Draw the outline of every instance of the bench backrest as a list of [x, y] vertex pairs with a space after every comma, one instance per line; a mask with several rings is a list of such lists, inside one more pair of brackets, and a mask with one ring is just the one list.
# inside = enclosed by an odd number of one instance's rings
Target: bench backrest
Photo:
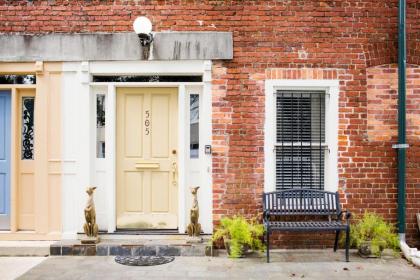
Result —
[[280, 216], [293, 215], [338, 215], [341, 211], [338, 192], [331, 192], [307, 189], [292, 189], [266, 193], [263, 196], [263, 207], [267, 214]]

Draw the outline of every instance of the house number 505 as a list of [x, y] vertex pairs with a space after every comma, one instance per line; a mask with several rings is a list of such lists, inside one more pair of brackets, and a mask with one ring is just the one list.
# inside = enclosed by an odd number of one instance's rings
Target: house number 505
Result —
[[146, 110], [145, 113], [145, 123], [144, 121], [145, 127], [145, 134], [148, 135], [150, 134], [150, 114], [149, 110]]

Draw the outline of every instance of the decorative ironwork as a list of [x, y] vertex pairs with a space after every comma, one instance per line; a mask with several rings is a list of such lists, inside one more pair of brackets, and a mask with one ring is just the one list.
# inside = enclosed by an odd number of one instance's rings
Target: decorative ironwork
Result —
[[149, 82], [159, 82], [160, 80], [160, 76], [158, 75], [152, 75], [151, 77], [150, 75]]
[[0, 84], [36, 84], [36, 76], [34, 75], [0, 75]]
[[34, 97], [23, 97], [22, 100], [22, 160], [30, 160], [34, 159], [34, 101], [35, 101]]

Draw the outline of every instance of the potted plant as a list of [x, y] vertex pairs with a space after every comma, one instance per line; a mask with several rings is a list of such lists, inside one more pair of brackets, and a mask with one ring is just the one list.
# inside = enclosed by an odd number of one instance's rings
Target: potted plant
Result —
[[231, 218], [227, 217], [221, 219], [220, 225], [214, 233], [212, 239], [213, 242], [223, 240], [226, 250], [227, 248], [228, 253], [231, 258], [236, 258], [243, 257], [246, 252], [250, 250], [253, 251], [264, 251], [264, 246], [261, 239], [264, 233], [264, 229], [263, 225], [256, 223], [255, 219], [248, 221], [243, 217], [239, 216], [235, 216]]
[[377, 214], [365, 212], [363, 216], [356, 224], [352, 225], [350, 235], [350, 245], [357, 248], [359, 253], [363, 257], [380, 257], [384, 249], [391, 249], [395, 251], [399, 250], [399, 242], [397, 234], [394, 231], [394, 227]]

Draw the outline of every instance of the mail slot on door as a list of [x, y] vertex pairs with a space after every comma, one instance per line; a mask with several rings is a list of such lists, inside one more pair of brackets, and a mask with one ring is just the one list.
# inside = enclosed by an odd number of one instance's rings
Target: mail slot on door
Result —
[[160, 168], [160, 164], [158, 163], [145, 162], [141, 163], [136, 163], [135, 166], [136, 169], [156, 169]]

